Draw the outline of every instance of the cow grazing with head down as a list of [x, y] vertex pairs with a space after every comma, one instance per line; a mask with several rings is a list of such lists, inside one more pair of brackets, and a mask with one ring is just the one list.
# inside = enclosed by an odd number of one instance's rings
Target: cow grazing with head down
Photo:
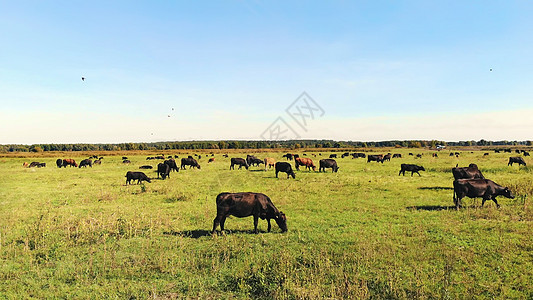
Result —
[[529, 152], [525, 151], [523, 153], [524, 156], [530, 156]]
[[276, 162], [277, 161], [273, 158], [270, 158], [268, 157], [264, 159], [265, 168], [265, 172], [267, 168], [267, 165], [269, 170], [270, 168], [275, 166]]
[[157, 167], [157, 177], [158, 179], [160, 175], [163, 180], [165, 180], [167, 177], [170, 178], [170, 167], [168, 164], [164, 163], [159, 163]]
[[282, 156], [283, 157], [284, 157], [288, 160], [292, 160], [293, 159], [293, 155], [290, 153], [288, 153]]
[[101, 159], [97, 159], [93, 161], [93, 165], [101, 165]]
[[402, 158], [402, 155], [400, 154], [393, 154], [392, 158]]
[[129, 184], [131, 184], [131, 180], [137, 180], [137, 184], [139, 184], [143, 181], [151, 182], [150, 178], [149, 178], [142, 172], [136, 172], [128, 171], [126, 174], [126, 185]]
[[384, 159], [383, 160], [383, 155], [379, 154], [380, 155], [368, 155], [367, 158], [367, 163], [373, 161], [379, 162], [383, 163]]
[[254, 218], [254, 233], [258, 233], [258, 222], [259, 218], [267, 220], [269, 233], [271, 230], [271, 225], [270, 220], [274, 219], [282, 232], [287, 232], [287, 226], [285, 214], [277, 209], [272, 202], [269, 197], [261, 193], [244, 192], [246, 193], [221, 193], [216, 197], [217, 214], [213, 222], [212, 235], [216, 232], [217, 227], [220, 225], [221, 231], [224, 231], [224, 225], [227, 217], [231, 215], [241, 218], [251, 216]]
[[383, 156], [383, 161], [381, 162], [386, 161], [390, 161], [391, 159], [391, 154], [389, 153]]
[[519, 163], [517, 164], [526, 166], [526, 163], [522, 157], [509, 157], [508, 167], [509, 165], [512, 166], [513, 164], [514, 163]]
[[253, 165], [259, 166], [259, 165], [264, 163], [264, 161], [252, 155], [247, 155], [246, 161], [249, 166], [255, 166]]
[[337, 154], [331, 154], [330, 153], [329, 158], [337, 158]]
[[500, 195], [514, 200], [514, 196], [511, 192], [507, 187], [503, 187], [490, 180], [486, 179], [458, 179], [453, 182], [454, 187], [454, 191], [453, 200], [458, 210], [461, 206], [461, 201], [465, 196], [471, 198], [482, 198], [482, 207], [486, 200], [493, 200], [499, 209], [500, 206], [497, 202], [496, 197]]
[[168, 165], [170, 169], [170, 171], [172, 171], [179, 172], [179, 168], [178, 168], [176, 163], [174, 159], [172, 158], [169, 159], [164, 161], [164, 164]]
[[57, 167], [60, 168], [63, 166], [63, 160], [61, 159], [57, 159], [56, 162]]
[[458, 167], [452, 168], [452, 173], [454, 177], [455, 180], [462, 179], [484, 179], [484, 177], [476, 164], [471, 164], [467, 167]]
[[187, 158], [182, 158], [181, 161], [181, 169], [185, 169], [185, 166], [188, 165], [190, 166], [190, 168], [192, 167], [200, 169], [200, 166], [197, 161], [193, 158], [189, 158], [191, 157]]
[[330, 168], [332, 169], [332, 173], [338, 171], [339, 167], [337, 166], [337, 162], [333, 159], [323, 159], [319, 161], [319, 172], [323, 172], [322, 171], [326, 172], [325, 168]]
[[425, 171], [425, 168], [422, 166], [420, 166], [412, 164], [401, 164], [401, 169], [399, 173], [399, 175], [401, 175], [405, 176], [405, 172], [408, 171], [412, 172], [411, 173], [411, 175], [412, 177], [414, 173], [416, 173], [420, 176], [421, 176], [419, 172], [420, 171]]
[[67, 165], [73, 167], [78, 167], [78, 165], [75, 161], [74, 159], [63, 159], [63, 164], [62, 164], [65, 169]]
[[214, 162], [215, 160], [215, 158], [209, 158], [208, 163]]
[[313, 162], [310, 158], [296, 158], [295, 161], [295, 166], [296, 170], [299, 170], [299, 166], [305, 166], [307, 170], [311, 170], [312, 167], [313, 171], [316, 171], [316, 167]]
[[351, 154], [348, 152], [346, 152], [342, 154], [341, 157], [342, 158], [349, 156]]
[[93, 163], [91, 159], [85, 159], [81, 161], [79, 165], [79, 168], [84, 167], [86, 168], [88, 166], [92, 168]]
[[292, 176], [294, 180], [295, 178], [295, 174], [293, 170], [292, 171], [292, 167], [289, 163], [285, 162], [277, 162], [275, 165], [275, 170], [276, 178], [278, 178], [278, 174], [279, 172], [283, 172], [287, 173], [287, 178], [289, 178], [289, 176]]
[[239, 166], [239, 169], [242, 169], [243, 165], [247, 171], [249, 167], [249, 166], [246, 160], [242, 158], [231, 158], [230, 162], [231, 160], [230, 170], [234, 170], [234, 166], [237, 165]]

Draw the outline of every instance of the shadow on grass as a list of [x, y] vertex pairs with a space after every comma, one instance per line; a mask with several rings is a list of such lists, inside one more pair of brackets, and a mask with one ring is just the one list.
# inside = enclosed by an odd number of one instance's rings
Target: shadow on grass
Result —
[[438, 190], [436, 191], [441, 190], [453, 190], [453, 187], [444, 187], [437, 186], [433, 187], [418, 187], [418, 189], [423, 190]]
[[263, 169], [258, 169], [254, 170], [248, 170], [251, 172], [265, 172], [265, 170]]
[[[162, 233], [165, 235], [169, 235], [186, 237], [191, 238], [198, 238], [206, 236], [212, 236], [211, 231], [209, 230], [186, 230], [182, 231], [167, 231]], [[219, 235], [238, 234], [254, 234], [252, 230], [229, 230], [225, 229], [223, 234], [221, 231], [217, 230], [215, 234], [221, 236]], [[264, 231], [259, 230], [259, 233], [266, 233], [266, 231], [262, 232]]]
[[430, 211], [449, 210], [456, 210], [456, 207], [454, 206], [435, 206], [430, 205], [426, 206], [413, 206], [407, 207], [407, 209], [412, 210], [421, 210]]

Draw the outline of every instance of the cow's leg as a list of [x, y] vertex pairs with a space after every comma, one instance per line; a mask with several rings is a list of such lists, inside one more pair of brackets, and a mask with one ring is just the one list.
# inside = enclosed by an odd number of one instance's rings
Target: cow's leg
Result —
[[216, 231], [216, 229], [220, 224], [222, 232], [223, 230], [223, 223], [221, 223], [222, 217], [224, 216], [217, 214], [213, 222], [213, 226], [212, 233], [213, 235]]
[[268, 227], [267, 230], [269, 233], [271, 230], [271, 225], [270, 218], [267, 218]]
[[254, 215], [254, 233], [258, 234], [256, 233], [258, 233], [258, 228], [257, 230], [258, 225], [258, 221], [259, 217], [258, 215]]
[[494, 201], [498, 209], [499, 207], [500, 209], [500, 206], [497, 201], [496, 198], [496, 196], [493, 196], [491, 199]]
[[416, 173], [420, 176], [421, 176], [419, 172], [417, 170]]
[[399, 177], [401, 175], [402, 171], [401, 169], [399, 172]]
[[278, 170], [276, 170], [276, 178], [278, 178]]

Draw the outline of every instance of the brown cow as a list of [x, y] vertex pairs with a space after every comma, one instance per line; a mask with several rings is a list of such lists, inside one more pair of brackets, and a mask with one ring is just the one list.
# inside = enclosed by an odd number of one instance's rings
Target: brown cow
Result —
[[74, 159], [63, 159], [63, 167], [67, 168], [66, 167], [67, 165], [73, 167], [71, 166], [78, 167], [78, 165], [75, 161]]
[[270, 220], [274, 219], [280, 228], [282, 232], [287, 232], [287, 226], [285, 214], [277, 209], [272, 202], [269, 197], [261, 193], [243, 192], [245, 193], [221, 193], [216, 197], [217, 215], [214, 220], [212, 234], [216, 233], [216, 228], [220, 225], [222, 231], [224, 231], [224, 224], [227, 216], [232, 215], [241, 218], [250, 216], [254, 216], [254, 233], [258, 233], [258, 218], [266, 219], [268, 224], [268, 232], [271, 232], [271, 225]]
[[305, 166], [307, 170], [313, 169], [313, 171], [316, 171], [316, 167], [313, 162], [310, 158], [301, 158], [299, 157], [295, 159], [295, 166], [296, 170], [299, 170], [299, 166]]
[[269, 170], [270, 168], [275, 166], [276, 162], [277, 161], [273, 158], [268, 157], [264, 159], [265, 167], [265, 172], [267, 169], [267, 165]]
[[215, 160], [215, 158], [209, 158], [208, 163], [214, 162]]

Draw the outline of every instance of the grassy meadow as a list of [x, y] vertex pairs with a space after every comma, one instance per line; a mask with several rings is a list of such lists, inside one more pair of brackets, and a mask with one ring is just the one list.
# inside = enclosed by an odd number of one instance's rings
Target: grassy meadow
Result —
[[[147, 164], [155, 167], [160, 161], [146, 161], [153, 153], [124, 153], [114, 156], [105, 155], [102, 164], [87, 168], [56, 168], [55, 161], [58, 157], [82, 160], [90, 153], [44, 153], [34, 157], [0, 156], [0, 298], [141, 299], [199, 298], [204, 299], [245, 298], [316, 299], [328, 298], [377, 299], [533, 299], [533, 168], [507, 165], [509, 153], [483, 155], [484, 151], [462, 151], [459, 157], [450, 157], [448, 150], [440, 151], [438, 159], [431, 156], [432, 151], [404, 149], [374, 149], [374, 153], [401, 153], [404, 157], [383, 163], [367, 163], [365, 159], [338, 158], [339, 173], [296, 171], [296, 179], [287, 179], [283, 172], [277, 180], [273, 170], [264, 171], [264, 166], [230, 171], [228, 158], [217, 152], [213, 163], [208, 164], [206, 156], [199, 160], [201, 170], [190, 169], [173, 172], [167, 180], [154, 180], [150, 183], [125, 186], [126, 171], [143, 171], [151, 178], [157, 177], [154, 170], [139, 170], [139, 166]], [[266, 233], [267, 221], [259, 220], [259, 234], [253, 234], [253, 219], [229, 217], [225, 224], [226, 232], [212, 236], [210, 232], [216, 212], [215, 197], [221, 192], [239, 192], [243, 191], [264, 192], [287, 216], [288, 232], [282, 234], [274, 221], [272, 232]], [[487, 178], [510, 188], [516, 196], [515, 200], [499, 197], [500, 209], [490, 200], [481, 208], [481, 199], [464, 199], [465, 208], [458, 211], [453, 208], [451, 167], [476, 163]], [[414, 163], [425, 167], [421, 174], [398, 176], [401, 163]], [[332, 152], [291, 151], [312, 158], [316, 164]], [[250, 152], [261, 158], [272, 157], [281, 162], [284, 152]], [[46, 168], [22, 168], [23, 162], [47, 162]], [[245, 152], [233, 152], [229, 157], [247, 157]], [[424, 153], [420, 159], [408, 156], [408, 152]], [[122, 155], [128, 156], [131, 165], [122, 164]], [[164, 152], [185, 157], [194, 153]], [[533, 159], [526, 157], [527, 164], [533, 164]]]

